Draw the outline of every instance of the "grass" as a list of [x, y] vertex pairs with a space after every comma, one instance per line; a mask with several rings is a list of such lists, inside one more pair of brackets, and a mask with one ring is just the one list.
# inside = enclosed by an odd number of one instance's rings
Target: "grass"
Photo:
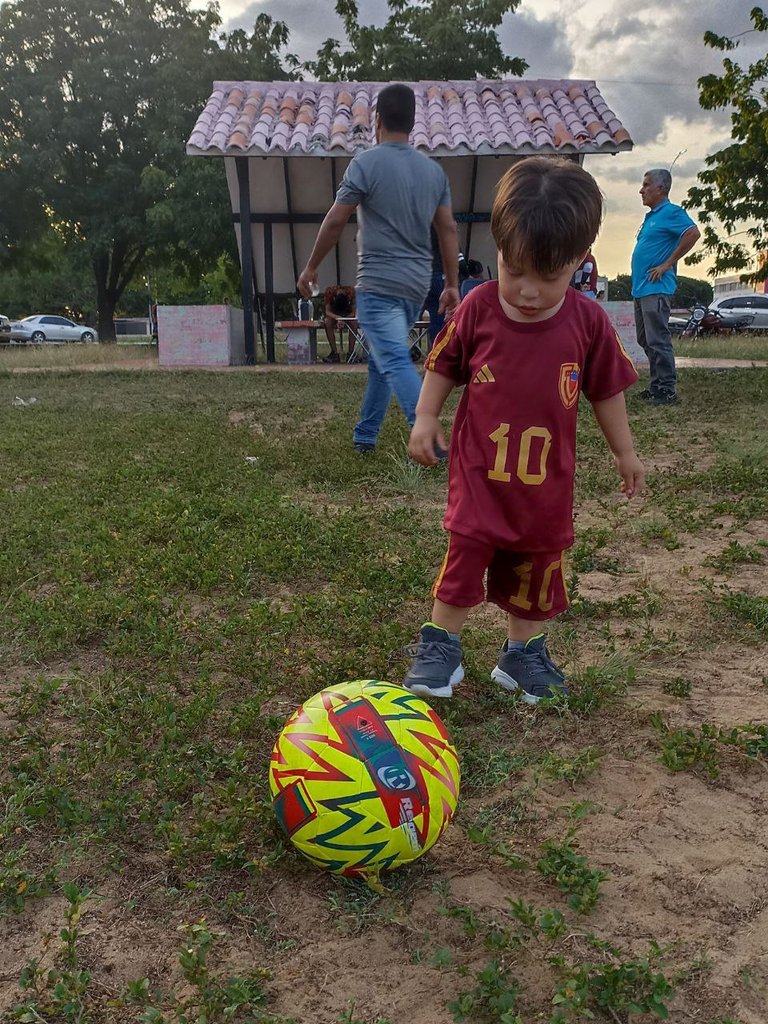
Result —
[[[121, 339], [118, 344], [83, 344], [28, 346], [22, 345], [0, 346], [0, 373], [10, 373], [17, 369], [52, 369], [56, 370], [73, 369], [85, 366], [113, 366], [121, 363], [130, 364], [150, 360], [153, 364], [157, 364], [157, 347], [144, 342], [136, 342], [131, 339]], [[28, 388], [37, 377], [25, 378], [19, 376], [18, 387]]]
[[[149, 1020], [232, 1020], [387, 1019], [386, 1005], [347, 990], [338, 972], [327, 1009], [295, 1011], [288, 978], [315, 935], [363, 951], [371, 935], [424, 971], [440, 970], [450, 991], [427, 986], [437, 1020], [577, 1020], [582, 1012], [657, 1013], [669, 996], [666, 977], [640, 949], [603, 958], [583, 945], [584, 921], [608, 942], [623, 915], [589, 832], [603, 818], [613, 759], [639, 758], [675, 783], [684, 767], [723, 781], [733, 764], [764, 760], [765, 738], [758, 722], [712, 737], [691, 721], [653, 727], [638, 717], [633, 695], [687, 697], [691, 691], [673, 632], [699, 651], [716, 651], [724, 628], [757, 657], [766, 645], [766, 598], [739, 583], [765, 566], [762, 541], [730, 537], [731, 528], [755, 529], [768, 512], [767, 371], [681, 372], [682, 406], [650, 410], [631, 392], [628, 407], [640, 450], [653, 464], [646, 501], [627, 511], [618, 498], [614, 471], [588, 409], [581, 410], [572, 610], [552, 628], [552, 652], [567, 663], [574, 696], [531, 709], [498, 693], [486, 681], [503, 632], [501, 618], [478, 612], [466, 630], [466, 696], [439, 707], [463, 759], [464, 802], [439, 853], [394, 876], [389, 894], [374, 896], [321, 876], [295, 854], [275, 828], [264, 766], [285, 718], [309, 695], [340, 679], [397, 677], [404, 664], [394, 654], [413, 639], [429, 608], [429, 588], [443, 554], [442, 514], [447, 472], [416, 470], [402, 455], [406, 424], [391, 414], [375, 457], [352, 458], [350, 434], [365, 383], [364, 374], [78, 371], [78, 360], [148, 358], [137, 346], [0, 351], [0, 523], [0, 736], [0, 945], [21, 926], [40, 963], [5, 967], [0, 1009], [22, 1006], [14, 1019]], [[436, 912], [434, 885], [485, 866], [518, 896], [549, 898], [556, 908], [535, 913], [523, 935], [513, 913], [488, 922], [478, 906], [447, 917]], [[728, 587], [692, 583], [683, 595], [644, 574], [645, 561], [674, 558], [719, 522], [710, 569], [731, 572]], [[108, 980], [98, 924], [108, 909], [146, 934], [147, 958], [165, 967]], [[539, 964], [541, 943], [554, 959], [538, 986], [519, 985], [510, 950]], [[44, 943], [56, 905], [69, 933], [61, 947]], [[560, 839], [564, 799], [584, 835]], [[14, 374], [13, 369], [34, 364], [60, 373]], [[13, 407], [15, 395], [37, 398], [33, 407]], [[602, 592], [587, 591], [589, 573], [601, 577]], [[236, 956], [246, 936], [249, 970]], [[687, 1013], [699, 1005], [694, 992], [683, 996]]]
[[677, 336], [672, 338], [676, 355], [700, 358], [748, 360], [768, 360], [768, 332], [754, 332], [750, 331], [730, 336], [726, 335], [705, 337], [694, 340]]
[[[41, 368], [60, 369], [87, 366], [112, 366], [123, 363], [128, 364], [140, 361], [158, 365], [158, 346], [146, 336], [120, 336], [115, 344], [102, 343], [85, 345], [81, 344], [54, 344], [37, 346], [25, 345], [0, 345], [0, 372], [11, 371], [16, 368]], [[286, 335], [278, 331], [275, 335], [275, 356], [277, 364], [286, 364], [288, 360]], [[321, 328], [318, 332], [317, 347], [319, 359], [331, 351]], [[257, 334], [256, 343], [257, 347], [256, 364], [266, 364], [265, 351]]]

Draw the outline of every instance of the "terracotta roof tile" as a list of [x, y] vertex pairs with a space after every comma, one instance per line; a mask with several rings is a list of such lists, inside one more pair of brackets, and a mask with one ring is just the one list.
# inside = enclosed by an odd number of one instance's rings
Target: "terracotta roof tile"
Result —
[[[554, 151], [587, 153], [602, 152], [611, 153], [632, 148], [631, 136], [605, 102], [595, 82], [566, 80], [512, 80], [500, 81], [411, 82], [416, 95], [416, 118], [411, 140], [415, 146], [433, 155], [470, 154], [479, 152], [522, 153]], [[350, 155], [373, 144], [376, 98], [384, 83], [214, 82], [213, 91], [188, 140], [188, 153], [203, 155], [277, 155], [288, 153], [313, 156]]]

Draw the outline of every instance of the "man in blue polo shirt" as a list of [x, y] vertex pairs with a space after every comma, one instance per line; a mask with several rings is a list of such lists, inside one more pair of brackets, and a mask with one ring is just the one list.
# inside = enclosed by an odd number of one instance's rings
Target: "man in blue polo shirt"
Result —
[[653, 405], [668, 405], [677, 403], [676, 370], [669, 324], [671, 298], [676, 289], [676, 262], [690, 251], [700, 237], [698, 228], [682, 207], [671, 203], [668, 197], [672, 180], [670, 172], [665, 169], [652, 169], [644, 175], [640, 192], [643, 204], [650, 208], [638, 233], [632, 257], [632, 290], [638, 342], [648, 356], [650, 368], [650, 388], [640, 394]]

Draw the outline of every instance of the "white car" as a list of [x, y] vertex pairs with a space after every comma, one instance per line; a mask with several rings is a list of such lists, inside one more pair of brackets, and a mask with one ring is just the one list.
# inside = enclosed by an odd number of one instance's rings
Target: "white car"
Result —
[[0, 342], [8, 342], [10, 339], [10, 321], [8, 317], [0, 313]]
[[768, 329], [768, 294], [749, 293], [744, 295], [719, 298], [712, 302], [710, 308], [718, 310], [726, 317], [739, 316], [749, 316], [753, 317], [748, 329], [764, 331]]
[[98, 340], [98, 334], [94, 329], [81, 324], [79, 325], [68, 319], [57, 315], [33, 315], [11, 324], [10, 341], [33, 343], [54, 342], [62, 343], [73, 342], [92, 342]]

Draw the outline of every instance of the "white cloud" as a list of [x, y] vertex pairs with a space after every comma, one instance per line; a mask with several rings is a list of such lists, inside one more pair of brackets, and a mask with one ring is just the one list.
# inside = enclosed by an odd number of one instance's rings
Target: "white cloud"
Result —
[[[515, 14], [506, 16], [498, 34], [507, 53], [529, 61], [528, 78], [595, 78], [608, 104], [630, 131], [636, 146], [632, 154], [587, 159], [586, 166], [597, 178], [607, 198], [608, 215], [596, 250], [602, 269], [612, 275], [627, 271], [635, 234], [645, 212], [637, 193], [644, 170], [656, 166], [669, 166], [681, 150], [686, 150], [674, 166], [673, 200], [681, 201], [703, 167], [705, 156], [727, 144], [730, 136], [728, 111], [703, 111], [699, 106], [697, 81], [702, 75], [721, 72], [723, 53], [704, 46], [703, 35], [706, 30], [730, 36], [750, 28], [749, 13], [756, 0], [647, 0], [642, 6], [631, 0], [524, 0]], [[291, 48], [305, 58], [311, 56], [328, 36], [343, 38], [343, 28], [330, 0], [220, 0], [226, 28], [250, 28], [257, 13], [264, 11], [287, 22], [291, 31]], [[730, 57], [744, 66], [765, 53], [765, 35], [746, 34]], [[360, 0], [361, 22], [382, 24], [388, 14], [386, 0]], [[693, 272], [703, 274], [707, 264]]]

